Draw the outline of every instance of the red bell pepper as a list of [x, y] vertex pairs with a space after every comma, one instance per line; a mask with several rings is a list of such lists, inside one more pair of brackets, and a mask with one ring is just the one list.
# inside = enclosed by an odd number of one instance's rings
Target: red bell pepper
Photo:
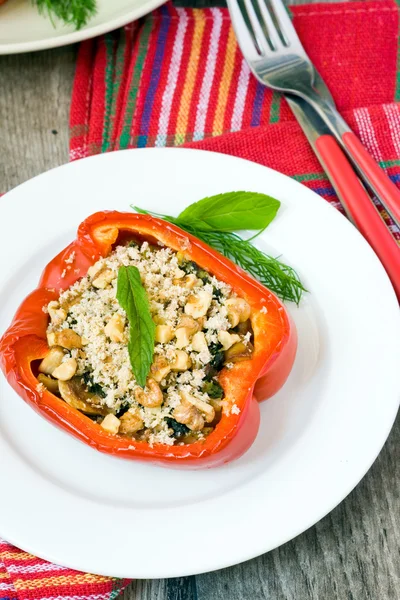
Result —
[[[259, 405], [254, 394], [254, 388], [261, 399], [271, 396], [283, 385], [293, 365], [297, 344], [296, 331], [283, 305], [275, 295], [237, 266], [201, 241], [164, 221], [147, 215], [113, 212], [99, 212], [89, 217], [79, 226], [77, 239], [53, 259], [45, 268], [38, 287], [21, 304], [12, 323], [0, 341], [0, 365], [10, 384], [25, 401], [46, 418], [97, 450], [124, 458], [145, 460], [170, 466], [188, 466], [192, 468], [217, 466], [241, 456], [252, 444], [257, 434], [260, 417]], [[87, 273], [88, 268], [100, 258], [108, 255], [116, 244], [130, 236], [153, 242], [161, 242], [229, 284], [238, 295], [246, 299], [251, 308], [251, 322], [254, 334], [254, 352], [251, 359], [236, 363], [231, 369], [224, 368], [218, 377], [227, 401], [237, 404], [240, 414], [224, 414], [212, 433], [205, 440], [185, 445], [156, 444], [152, 448], [148, 443], [110, 434], [98, 424], [39, 385], [34, 372], [34, 362], [43, 358], [49, 350], [46, 339], [48, 316], [42, 309], [61, 292]], [[72, 265], [70, 259], [72, 251], [74, 258]]]

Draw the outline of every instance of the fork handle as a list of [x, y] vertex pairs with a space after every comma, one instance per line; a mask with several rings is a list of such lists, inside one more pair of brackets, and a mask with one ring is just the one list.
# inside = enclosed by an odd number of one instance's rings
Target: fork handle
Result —
[[316, 139], [315, 145], [324, 168], [336, 191], [347, 213], [353, 222], [372, 247], [384, 266], [395, 290], [397, 297], [400, 302], [400, 248], [381, 218], [378, 211], [352, 168], [340, 146], [332, 135], [325, 134]]
[[307, 87], [301, 95], [314, 109], [323, 120], [331, 132], [335, 137], [347, 155], [362, 181], [367, 185], [385, 208], [400, 229], [400, 191], [390, 179], [383, 169], [382, 170], [373, 158], [364, 147], [337, 110], [332, 101], [324, 99], [313, 89]]
[[360, 174], [368, 184], [378, 198], [384, 200], [383, 204], [392, 217], [396, 224], [400, 227], [400, 191], [390, 179], [385, 172], [381, 169], [356, 136], [351, 130], [342, 135], [342, 140], [349, 156]]

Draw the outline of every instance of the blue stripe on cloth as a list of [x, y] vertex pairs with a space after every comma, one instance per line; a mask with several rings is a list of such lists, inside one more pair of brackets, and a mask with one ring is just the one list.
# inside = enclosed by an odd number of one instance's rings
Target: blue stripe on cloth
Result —
[[160, 30], [157, 37], [157, 45], [153, 63], [151, 77], [146, 97], [141, 122], [140, 134], [138, 140], [137, 147], [142, 148], [146, 146], [155, 94], [159, 83], [167, 36], [168, 31], [171, 19], [167, 8], [164, 5], [160, 10], [162, 16]]
[[261, 119], [263, 99], [264, 99], [265, 87], [259, 83], [257, 83], [256, 93], [254, 101], [251, 122], [251, 126], [256, 126], [260, 125]]
[[337, 195], [332, 187], [323, 188], [321, 187], [319, 188], [311, 188], [312, 190], [313, 191], [320, 195], [328, 196], [330, 197], [334, 197]]

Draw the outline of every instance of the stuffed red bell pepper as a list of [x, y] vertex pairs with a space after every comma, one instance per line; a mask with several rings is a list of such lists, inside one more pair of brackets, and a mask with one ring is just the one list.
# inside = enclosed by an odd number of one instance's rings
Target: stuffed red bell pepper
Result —
[[[129, 459], [145, 460], [170, 466], [197, 468], [217, 466], [241, 456], [253, 443], [259, 427], [260, 411], [254, 392], [255, 385], [260, 399], [271, 396], [283, 385], [293, 365], [297, 341], [295, 329], [284, 307], [275, 295], [227, 259], [197, 239], [165, 221], [146, 215], [100, 211], [86, 219], [79, 227], [77, 239], [46, 266], [38, 287], [23, 302], [0, 342], [1, 367], [9, 382], [21, 397], [46, 418], [99, 451]], [[131, 365], [138, 364], [138, 372], [148, 358], [149, 348], [140, 346], [140, 338], [136, 337], [136, 347], [131, 347], [130, 328], [136, 327], [118, 300], [119, 271], [130, 266], [137, 270], [144, 297], [137, 296], [138, 311], [149, 311], [153, 335], [148, 373], [143, 382]]]

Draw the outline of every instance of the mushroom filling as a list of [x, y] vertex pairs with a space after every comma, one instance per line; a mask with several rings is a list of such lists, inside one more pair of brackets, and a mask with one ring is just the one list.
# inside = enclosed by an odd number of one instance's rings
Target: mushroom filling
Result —
[[[94, 420], [108, 432], [154, 444], [186, 444], [205, 439], [215, 428], [223, 411], [227, 414], [241, 412], [236, 405], [225, 400], [223, 389], [219, 382], [219, 374], [224, 367], [231, 368], [235, 362], [250, 359], [253, 351], [253, 335], [250, 318], [250, 305], [235, 294], [230, 287], [169, 248], [149, 245], [148, 241], [139, 245], [132, 241], [125, 245], [119, 245], [108, 257], [101, 259], [90, 268], [86, 275], [44, 308], [50, 318], [47, 335], [50, 350], [39, 366], [38, 381], [68, 404]], [[152, 317], [156, 325], [153, 362], [144, 389], [138, 385], [133, 374], [128, 353], [129, 323], [116, 298], [118, 269], [123, 265], [137, 266], [148, 297]]]

